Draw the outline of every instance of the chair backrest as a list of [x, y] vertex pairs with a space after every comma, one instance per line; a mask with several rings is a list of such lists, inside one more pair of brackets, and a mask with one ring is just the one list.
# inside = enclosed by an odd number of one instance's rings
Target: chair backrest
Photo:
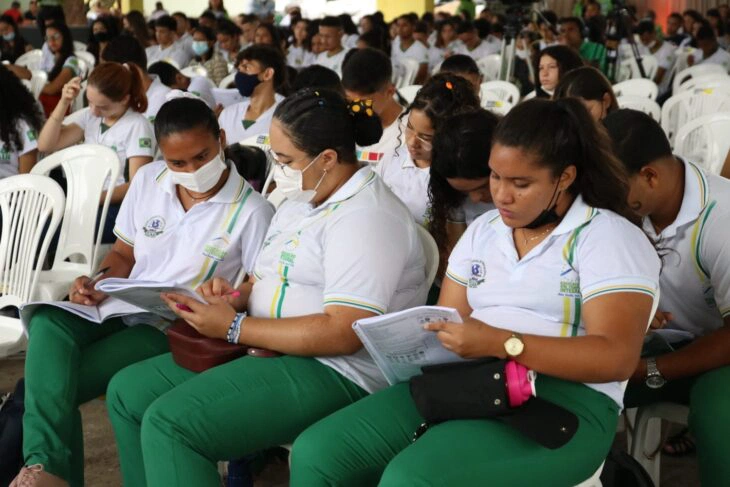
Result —
[[429, 232], [422, 225], [417, 225], [419, 238], [423, 247], [426, 260], [426, 280], [425, 282], [427, 293], [434, 281], [435, 281], [439, 266], [439, 250], [436, 242]]
[[85, 104], [84, 103], [85, 96], [88, 85], [88, 80], [83, 80], [80, 85], [80, 90], [77, 96], [73, 101], [71, 107], [71, 112], [75, 112], [84, 108]]
[[486, 95], [484, 93], [493, 93], [502, 101], [506, 101], [514, 105], [518, 103], [520, 99], [520, 93], [519, 88], [510, 82], [498, 80], [488, 81], [481, 84], [480, 93], [483, 100]]
[[62, 188], [52, 178], [31, 174], [23, 174], [0, 179], [0, 215], [2, 215], [2, 230], [0, 234], [0, 307], [17, 306], [32, 300], [42, 263], [45, 259], [46, 253], [62, 217], [65, 200]]
[[481, 107], [500, 116], [504, 116], [513, 108], [514, 104], [508, 101], [502, 100], [494, 91], [483, 91], [481, 98]]
[[84, 76], [88, 76], [95, 66], [96, 60], [93, 54], [89, 52], [85, 51], [77, 51], [73, 54], [80, 60], [87, 64], [87, 71]]
[[228, 88], [234, 83], [235, 79], [236, 72], [232, 72], [222, 79], [217, 87], [225, 89]]
[[661, 120], [661, 107], [654, 101], [648, 98], [637, 96], [625, 95], [617, 97], [618, 104], [620, 108], [626, 108], [640, 111], [650, 115], [655, 121], [660, 122]]
[[658, 94], [658, 87], [652, 80], [639, 78], [637, 79], [630, 79], [620, 82], [613, 86], [613, 91], [617, 97], [626, 96], [634, 96], [643, 97], [651, 100], [655, 100]]
[[31, 91], [36, 100], [40, 95], [42, 91], [48, 80], [48, 76], [47, 73], [41, 70], [32, 70], [31, 85]]
[[708, 74], [689, 79], [681, 85], [675, 93], [676, 94], [685, 91], [695, 91], [707, 89], [730, 87], [730, 77], [726, 74]]
[[53, 270], [74, 269], [82, 274], [92, 271], [96, 263], [108, 208], [111, 201], [111, 191], [107, 191], [106, 198], [101, 208], [101, 225], [96, 229], [97, 217], [99, 210], [99, 202], [106, 182], [110, 181], [112, 188], [119, 175], [120, 165], [116, 152], [105, 146], [89, 144], [83, 144], [70, 147], [44, 158], [33, 167], [31, 174], [48, 175], [53, 168], [62, 167], [67, 181], [67, 197], [64, 216], [53, 266]]
[[74, 47], [74, 51], [83, 52], [87, 51], [87, 46], [84, 42], [74, 40], [73, 43]]
[[699, 117], [688, 122], [678, 130], [675, 145], [675, 153], [696, 163], [710, 173], [719, 174], [722, 169], [724, 162], [730, 148], [730, 113], [715, 113]]
[[399, 76], [396, 84], [396, 88], [401, 88], [413, 84], [417, 76], [420, 64], [417, 60], [409, 58], [401, 58], [398, 63], [402, 68], [402, 76]]
[[415, 98], [417, 93], [420, 89], [422, 85], [409, 85], [398, 89], [398, 92], [409, 104], [412, 103]]
[[536, 91], [536, 90], [531, 91], [531, 92], [524, 96], [522, 101], [526, 101], [535, 98], [537, 94]]
[[207, 77], [208, 72], [206, 68], [201, 65], [196, 65], [192, 66], [188, 66], [179, 71], [185, 76], [190, 77], [196, 77], [200, 76]]
[[658, 69], [658, 61], [654, 55], [646, 55], [641, 58], [645, 75], [643, 78], [639, 69], [638, 63], [631, 53], [620, 62], [618, 70], [617, 81], [622, 82], [631, 79], [642, 79], [653, 80]]
[[673, 81], [673, 93], [677, 93], [679, 90], [681, 85], [691, 79], [702, 76], [714, 74], [728, 74], [722, 66], [714, 64], [699, 64], [697, 65], [691, 66], [678, 72]]
[[39, 49], [34, 49], [27, 52], [18, 57], [15, 62], [16, 65], [24, 67], [32, 71], [35, 70], [40, 69], [40, 66], [42, 58], [42, 51]]
[[496, 53], [485, 56], [477, 61], [477, 65], [483, 77], [484, 81], [488, 81], [499, 80], [501, 65], [501, 55]]
[[668, 137], [670, 144], [674, 145], [678, 129], [684, 125], [689, 121], [708, 114], [726, 111], [730, 111], [730, 93], [720, 90], [707, 90], [696, 92], [686, 91], [680, 92], [669, 98], [664, 104], [662, 108], [661, 119], [661, 125]]

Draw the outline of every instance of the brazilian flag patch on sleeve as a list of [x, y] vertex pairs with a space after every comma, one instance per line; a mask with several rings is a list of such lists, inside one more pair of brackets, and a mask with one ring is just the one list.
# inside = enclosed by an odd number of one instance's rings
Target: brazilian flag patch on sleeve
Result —
[[37, 137], [37, 132], [33, 129], [31, 129], [27, 131], [27, 134], [26, 134], [29, 141], [36, 141]]
[[151, 148], [151, 138], [147, 137], [144, 137], [139, 139], [139, 147], [142, 148]]

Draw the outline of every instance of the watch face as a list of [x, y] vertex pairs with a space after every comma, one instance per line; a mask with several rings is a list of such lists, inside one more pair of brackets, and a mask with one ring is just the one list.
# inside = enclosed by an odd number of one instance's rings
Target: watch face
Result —
[[654, 375], [646, 378], [646, 384], [649, 388], [656, 389], [661, 388], [666, 382], [666, 381], [662, 376], [658, 375]]
[[517, 356], [521, 354], [524, 348], [524, 344], [520, 339], [515, 337], [510, 337], [504, 344], [507, 354], [511, 356]]

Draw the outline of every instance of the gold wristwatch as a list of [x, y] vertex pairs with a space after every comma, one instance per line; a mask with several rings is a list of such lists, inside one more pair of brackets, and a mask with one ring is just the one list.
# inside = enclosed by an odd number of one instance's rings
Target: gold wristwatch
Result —
[[514, 358], [518, 356], [523, 353], [525, 345], [522, 338], [522, 334], [513, 332], [509, 338], [504, 342], [504, 348], [508, 356], [509, 357]]

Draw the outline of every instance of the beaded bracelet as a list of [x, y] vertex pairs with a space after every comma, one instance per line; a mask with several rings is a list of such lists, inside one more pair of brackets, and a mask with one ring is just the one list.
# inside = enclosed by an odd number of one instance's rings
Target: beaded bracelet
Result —
[[241, 328], [243, 322], [247, 316], [246, 311], [241, 313], [237, 313], [230, 326], [227, 333], [226, 338], [228, 342], [233, 344], [237, 344], [240, 336]]

